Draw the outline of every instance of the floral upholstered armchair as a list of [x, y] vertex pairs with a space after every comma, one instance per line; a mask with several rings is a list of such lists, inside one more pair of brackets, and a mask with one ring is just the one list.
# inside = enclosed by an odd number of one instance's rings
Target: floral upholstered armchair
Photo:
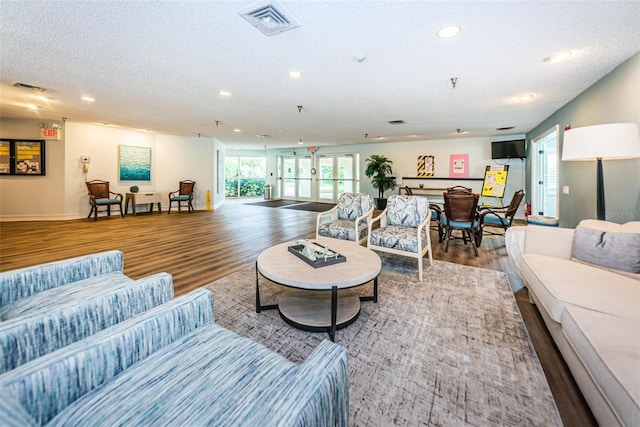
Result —
[[330, 210], [320, 213], [317, 218], [316, 238], [328, 238], [352, 241], [356, 243], [361, 243], [367, 240], [368, 233], [368, 223], [370, 223], [373, 212], [373, 200], [370, 195], [361, 193], [341, 193], [338, 198], [338, 204]]
[[[392, 195], [388, 200], [387, 207], [380, 215], [369, 222], [369, 234], [368, 247], [373, 250], [415, 258], [418, 260], [419, 278], [422, 282], [423, 274], [423, 258], [428, 251], [430, 267], [433, 265], [430, 232], [431, 211], [427, 197], [399, 195]], [[380, 227], [372, 230], [372, 225], [379, 221]]]

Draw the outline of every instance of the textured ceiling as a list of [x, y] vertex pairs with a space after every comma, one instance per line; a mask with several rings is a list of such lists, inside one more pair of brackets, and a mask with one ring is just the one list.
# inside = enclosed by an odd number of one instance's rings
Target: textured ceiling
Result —
[[[327, 145], [455, 137], [459, 128], [465, 136], [489, 136], [527, 132], [640, 49], [640, 2], [532, 1], [483, 2], [393, 1], [278, 1], [300, 26], [268, 38], [236, 13], [266, 2], [226, 1], [1, 1], [0, 8], [0, 113], [2, 117], [106, 123], [132, 129], [144, 129], [164, 134], [199, 135], [217, 138], [231, 148], [293, 147], [302, 139], [305, 145]], [[463, 31], [454, 39], [440, 40], [435, 31], [447, 24], [459, 24]], [[573, 59], [562, 63], [542, 62], [545, 57], [567, 49], [575, 52]], [[35, 91], [13, 87], [16, 82], [44, 87], [49, 101], [38, 99]], [[537, 95], [531, 102], [516, 101], [514, 97], [531, 93]], [[286, 75], [290, 70], [300, 70], [304, 77], [295, 80]], [[79, 98], [88, 94], [96, 100], [88, 104]], [[389, 125], [390, 120], [405, 120], [405, 125]], [[514, 129], [505, 133], [495, 129], [513, 125]], [[219, 96], [220, 89], [232, 92], [230, 97]], [[360, 54], [367, 56], [361, 63], [353, 59]], [[451, 86], [451, 77], [458, 77], [455, 89]], [[26, 108], [26, 104], [38, 105], [37, 111]]]

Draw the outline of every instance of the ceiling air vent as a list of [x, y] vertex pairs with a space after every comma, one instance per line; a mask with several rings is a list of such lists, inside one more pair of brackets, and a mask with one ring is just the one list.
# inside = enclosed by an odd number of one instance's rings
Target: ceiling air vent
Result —
[[387, 122], [391, 125], [396, 125], [405, 124], [404, 120], [392, 120]]
[[298, 27], [299, 25], [281, 6], [272, 2], [258, 6], [252, 6], [251, 8], [242, 10], [238, 12], [243, 18], [266, 35], [270, 36], [284, 32]]

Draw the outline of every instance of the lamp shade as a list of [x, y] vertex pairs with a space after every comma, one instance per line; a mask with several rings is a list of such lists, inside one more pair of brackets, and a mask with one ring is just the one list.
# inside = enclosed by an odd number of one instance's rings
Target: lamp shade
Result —
[[623, 159], [640, 157], [640, 140], [637, 123], [615, 123], [582, 127], [568, 130], [564, 134], [564, 138], [562, 156], [562, 161], [595, 160], [599, 158], [604, 159]]

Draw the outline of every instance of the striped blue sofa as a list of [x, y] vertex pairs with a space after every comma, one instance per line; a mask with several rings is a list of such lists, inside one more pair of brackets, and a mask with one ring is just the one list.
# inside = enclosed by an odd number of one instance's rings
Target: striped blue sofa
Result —
[[328, 341], [323, 341], [302, 364], [297, 365], [257, 343], [227, 330], [214, 322], [213, 295], [209, 290], [199, 289], [0, 375], [0, 419], [5, 426], [13, 426], [166, 426], [348, 426], [348, 370], [346, 349]]
[[173, 299], [173, 278], [168, 273], [160, 273], [135, 281], [123, 274], [123, 254], [119, 251], [108, 251], [6, 272], [0, 273], [0, 373], [13, 369], [36, 358], [91, 335], [99, 331]]

